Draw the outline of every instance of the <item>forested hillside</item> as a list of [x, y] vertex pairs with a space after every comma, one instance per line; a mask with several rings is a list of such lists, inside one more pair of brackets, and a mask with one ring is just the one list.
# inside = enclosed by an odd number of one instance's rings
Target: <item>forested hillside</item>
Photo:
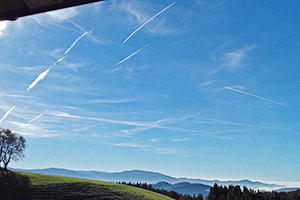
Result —
[[224, 186], [219, 186], [216, 184], [211, 188], [210, 193], [207, 198], [207, 200], [300, 200], [300, 190], [286, 193], [287, 192], [273, 192], [257, 191], [243, 187], [243, 189], [240, 188], [240, 186], [230, 186], [228, 187]]

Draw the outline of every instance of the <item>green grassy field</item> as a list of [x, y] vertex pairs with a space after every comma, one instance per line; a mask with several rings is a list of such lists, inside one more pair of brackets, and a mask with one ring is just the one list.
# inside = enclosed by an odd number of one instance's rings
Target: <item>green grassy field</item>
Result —
[[135, 187], [125, 185], [100, 181], [84, 179], [77, 178], [67, 177], [48, 175], [36, 174], [21, 172], [16, 172], [25, 175], [29, 177], [33, 185], [44, 185], [48, 184], [69, 183], [89, 183], [102, 186], [113, 191], [125, 194], [130, 196], [141, 197], [141, 199], [150, 200], [172, 200], [172, 198], [163, 195], [150, 191]]

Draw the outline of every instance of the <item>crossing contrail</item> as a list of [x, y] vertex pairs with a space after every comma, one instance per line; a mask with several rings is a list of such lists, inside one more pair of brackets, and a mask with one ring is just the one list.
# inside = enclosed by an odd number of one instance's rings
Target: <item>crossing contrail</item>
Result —
[[16, 106], [15, 104], [14, 106], [7, 111], [4, 116], [0, 119], [0, 123], [2, 123], [5, 119]]
[[45, 112], [43, 112], [37, 116], [25, 124], [28, 125], [36, 120], [45, 114]]
[[64, 26], [60, 24], [51, 22], [44, 20], [41, 19], [36, 17], [28, 16], [28, 18], [32, 18], [33, 20], [37, 21], [38, 24], [43, 25], [45, 25], [41, 23], [44, 23], [55, 26], [61, 28], [75, 32], [79, 33], [83, 33], [81, 31], [65, 26]]
[[279, 102], [266, 98], [253, 94], [240, 90], [227, 86], [224, 86], [224, 88], [229, 90], [233, 91], [246, 95], [250, 96], [263, 100], [274, 103], [275, 104], [285, 106], [285, 104]]
[[134, 52], [122, 60], [115, 65], [117, 66], [129, 59], [140, 52], [145, 48], [149, 46], [151, 44], [148, 44], [143, 47]]
[[119, 70], [120, 68], [121, 67], [116, 67], [126, 61], [132, 57], [140, 52], [145, 48], [149, 46], [151, 44], [148, 44], [143, 47], [134, 52], [125, 58], [123, 59], [115, 65], [115, 67], [109, 72], [111, 73]]
[[125, 43], [137, 32], [147, 24], [162, 13], [171, 7], [175, 4], [175, 2], [171, 4], [156, 14], [150, 18], [145, 22], [141, 25], [133, 32], [125, 39], [123, 43]]
[[34, 87], [35, 87], [35, 86], [37, 83], [45, 78], [49, 72], [51, 68], [48, 68], [48, 69], [41, 73], [30, 85], [27, 89], [27, 91], [28, 91]]

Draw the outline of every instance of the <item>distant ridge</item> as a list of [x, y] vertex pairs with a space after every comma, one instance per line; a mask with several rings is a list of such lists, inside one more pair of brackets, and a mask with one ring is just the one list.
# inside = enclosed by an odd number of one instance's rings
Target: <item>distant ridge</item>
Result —
[[207, 197], [210, 191], [210, 186], [198, 183], [180, 182], [181, 183], [172, 184], [165, 182], [160, 182], [152, 185], [154, 188], [167, 190], [168, 191], [174, 191], [183, 194], [196, 195], [196, 196], [200, 193], [201, 193], [203, 197]]
[[212, 186], [216, 183], [219, 185], [234, 185], [245, 186], [249, 188], [255, 189], [264, 188], [279, 188], [284, 186], [274, 184], [270, 184], [259, 182], [254, 182], [249, 180], [229, 181], [209, 180], [199, 179], [181, 178], [177, 178], [154, 172], [139, 170], [131, 170], [127, 171], [110, 173], [106, 172], [92, 171], [78, 171], [56, 168], [49, 168], [45, 169], [12, 169], [10, 170], [19, 171], [51, 175], [66, 176], [72, 177], [89, 179], [106, 181], [111, 182], [117, 182], [121, 181], [130, 182], [135, 182], [133, 183], [139, 182], [153, 184], [160, 182], [165, 182], [173, 184], [180, 183], [180, 182], [197, 183]]
[[291, 192], [295, 191], [300, 190], [300, 188], [282, 188], [274, 191], [279, 192]]

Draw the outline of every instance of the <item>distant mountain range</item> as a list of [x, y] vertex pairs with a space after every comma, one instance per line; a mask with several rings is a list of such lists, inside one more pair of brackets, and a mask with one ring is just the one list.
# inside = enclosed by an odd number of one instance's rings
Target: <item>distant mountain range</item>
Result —
[[45, 169], [33, 169], [29, 170], [21, 169], [12, 169], [10, 170], [51, 175], [65, 176], [72, 177], [89, 179], [106, 181], [111, 182], [117, 182], [121, 181], [137, 183], [138, 182], [151, 184], [155, 184], [157, 188], [174, 188], [171, 190], [182, 191], [179, 193], [193, 194], [190, 192], [194, 191], [196, 195], [202, 193], [204, 197], [208, 188], [216, 183], [219, 185], [238, 185], [242, 187], [245, 186], [252, 189], [267, 188], [279, 188], [284, 186], [274, 184], [270, 184], [259, 182], [255, 182], [248, 180], [230, 181], [208, 180], [201, 179], [181, 178], [177, 178], [154, 172], [138, 170], [134, 170], [119, 172], [112, 173], [95, 171], [76, 171], [64, 169], [54, 168], [49, 168]]
[[206, 185], [197, 183], [182, 182], [180, 183], [172, 184], [165, 182], [160, 182], [152, 185], [154, 188], [167, 190], [170, 191], [174, 191], [183, 194], [196, 195], [196, 196], [200, 193], [201, 193], [203, 197], [207, 197], [210, 191], [211, 186]]
[[300, 188], [282, 188], [274, 191], [279, 192], [291, 192], [295, 191], [300, 190]]

